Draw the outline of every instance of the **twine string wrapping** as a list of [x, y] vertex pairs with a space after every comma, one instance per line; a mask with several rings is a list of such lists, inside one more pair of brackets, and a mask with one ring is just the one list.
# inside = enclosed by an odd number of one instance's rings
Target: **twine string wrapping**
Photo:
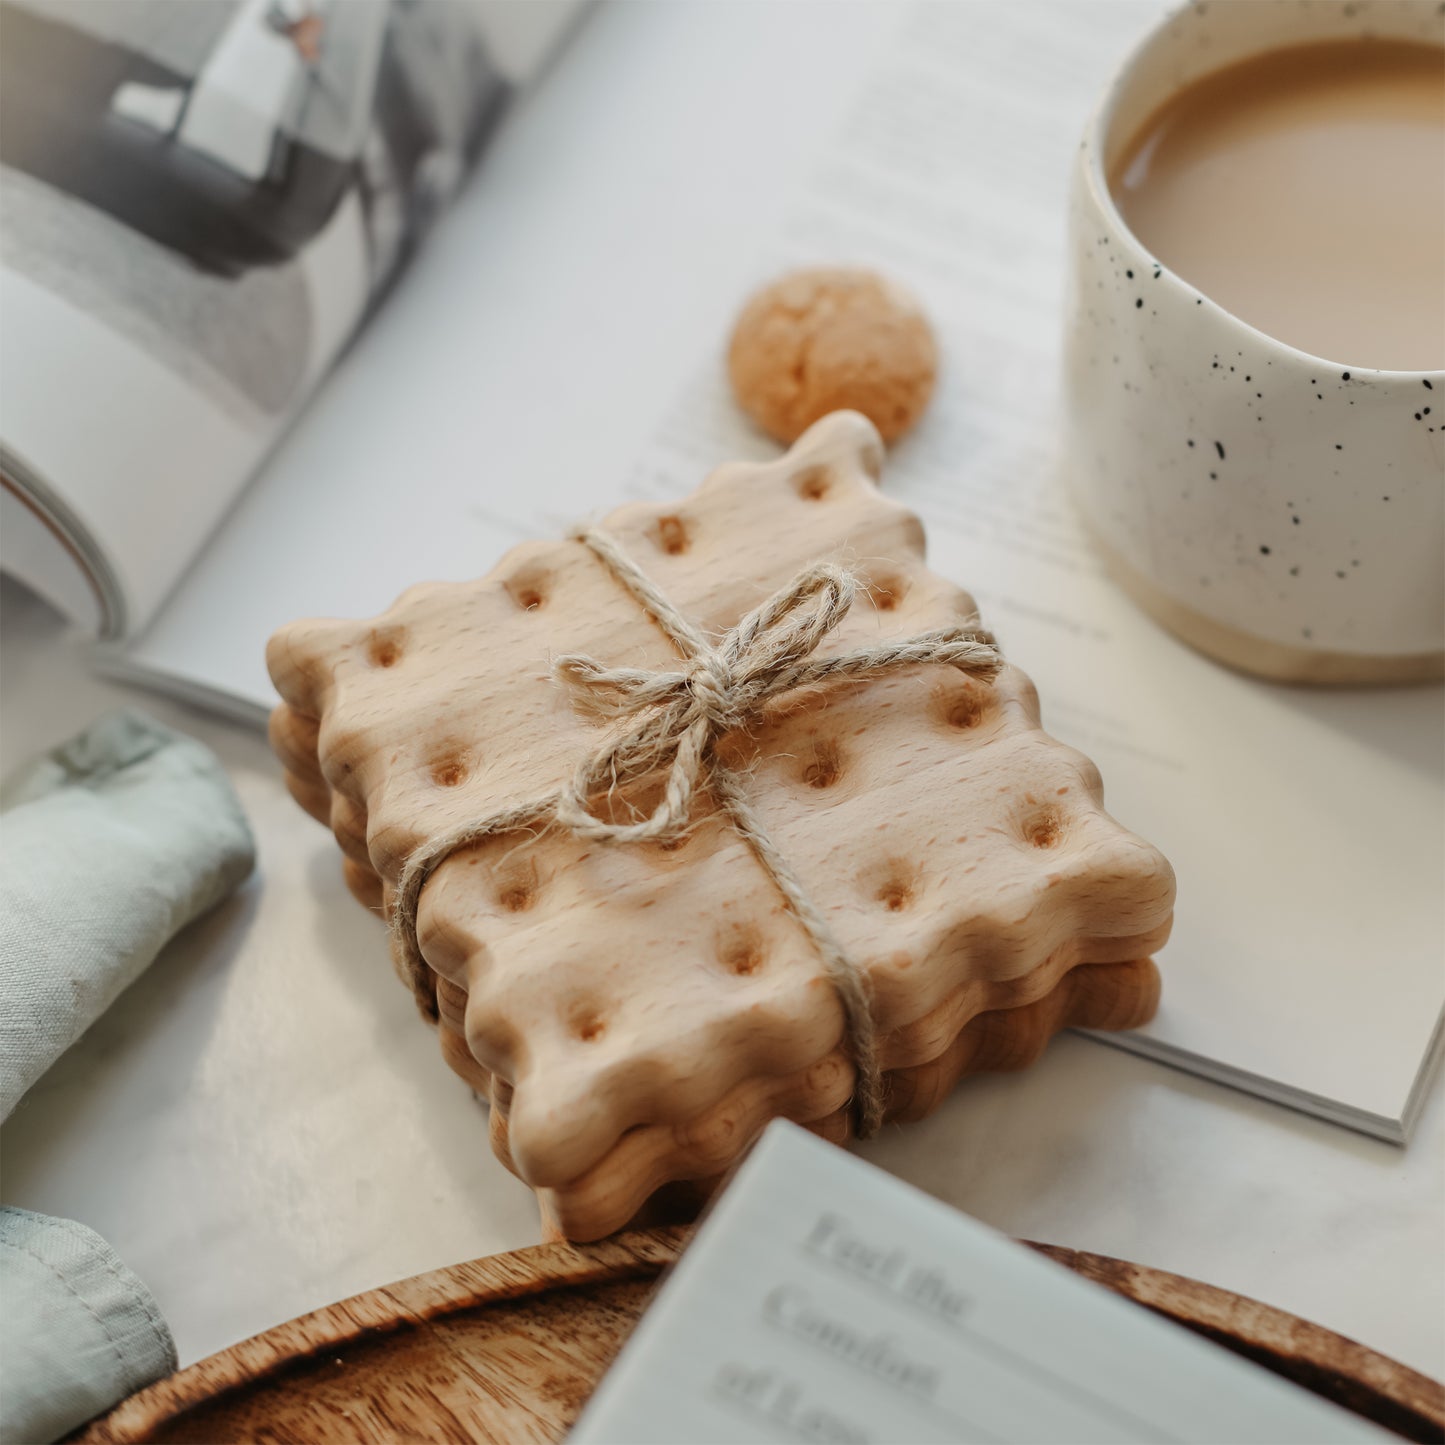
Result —
[[[391, 920], [396, 956], [424, 1014], [437, 1018], [436, 992], [416, 934], [420, 894], [431, 873], [455, 850], [507, 833], [559, 826], [583, 839], [617, 843], [675, 839], [690, 823], [698, 791], [708, 790], [746, 841], [813, 945], [843, 1007], [848, 1042], [857, 1072], [854, 1100], [859, 1136], [874, 1134], [882, 1120], [883, 1091], [866, 976], [844, 950], [754, 809], [736, 772], [719, 760], [718, 745], [726, 735], [754, 724], [770, 701], [800, 687], [871, 677], [899, 667], [941, 662], [980, 680], [992, 680], [1001, 664], [998, 648], [989, 632], [961, 627], [935, 630], [826, 658], [813, 656], [823, 640], [843, 621], [860, 588], [855, 576], [835, 564], [815, 563], [712, 643], [684, 616], [608, 533], [589, 528], [575, 533], [669, 638], [682, 656], [676, 669], [611, 668], [582, 653], [556, 658], [552, 675], [582, 710], [615, 724], [598, 747], [580, 761], [569, 780], [552, 793], [442, 833], [411, 854], [400, 875]], [[661, 793], [650, 813], [633, 821], [617, 821], [614, 806], [619, 788], [663, 774]]]

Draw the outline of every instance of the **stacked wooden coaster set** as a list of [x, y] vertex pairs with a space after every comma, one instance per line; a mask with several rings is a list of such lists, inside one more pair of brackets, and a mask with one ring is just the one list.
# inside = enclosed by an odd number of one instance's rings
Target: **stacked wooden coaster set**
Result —
[[927, 569], [919, 520], [877, 489], [884, 451], [870, 422], [850, 412], [819, 421], [776, 463], [725, 466], [677, 504], [628, 504], [576, 538], [515, 548], [483, 579], [414, 587], [376, 620], [297, 622], [272, 638], [268, 663], [282, 699], [271, 728], [297, 801], [335, 830], [351, 891], [390, 919], [397, 966], [438, 1028], [443, 1056], [491, 1104], [492, 1144], [502, 1161], [537, 1191], [551, 1229], [584, 1241], [621, 1229], [657, 1196], [709, 1190], [772, 1116], [787, 1116], [833, 1140], [928, 1114], [965, 1074], [1026, 1065], [1062, 1027], [1129, 1028], [1153, 1014], [1159, 982], [1150, 956], [1170, 931], [1174, 883], [1164, 857], [1107, 816], [1094, 765], [1042, 731], [1032, 683], [999, 655], [967, 594]]

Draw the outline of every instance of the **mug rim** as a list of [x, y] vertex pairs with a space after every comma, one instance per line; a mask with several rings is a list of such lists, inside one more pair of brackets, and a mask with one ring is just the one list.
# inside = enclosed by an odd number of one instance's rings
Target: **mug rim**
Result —
[[[1369, 367], [1307, 351], [1253, 325], [1195, 285], [1152, 253], [1128, 224], [1115, 201], [1103, 164], [1107, 133], [1128, 85], [1145, 57], [1145, 53], [1168, 27], [1196, 8], [1192, 0], [1184, 0], [1147, 28], [1118, 63], [1102, 96], [1086, 124], [1081, 160], [1094, 201], [1108, 222], [1133, 245], [1150, 266], [1160, 267], [1160, 279], [1167, 278], [1222, 316], [1262, 340], [1307, 363], [1381, 379], [1417, 379], [1423, 375], [1445, 377], [1445, 364], [1437, 368], [1402, 369]], [[1192, 81], [1225, 69], [1236, 60], [1206, 71]], [[1241, 59], [1266, 54], [1279, 46], [1266, 46]], [[1170, 91], [1171, 98], [1185, 87]]]

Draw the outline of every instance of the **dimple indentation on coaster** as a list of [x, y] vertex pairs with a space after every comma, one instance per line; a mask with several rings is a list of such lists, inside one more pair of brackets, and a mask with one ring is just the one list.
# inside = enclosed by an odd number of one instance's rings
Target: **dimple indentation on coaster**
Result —
[[731, 926], [721, 931], [717, 943], [717, 956], [727, 971], [738, 976], [750, 977], [762, 971], [765, 958], [763, 939], [760, 930], [750, 924]]
[[678, 556], [687, 551], [690, 543], [690, 536], [685, 521], [679, 516], [674, 514], [660, 517], [657, 522], [655, 532], [657, 543], [662, 552], [670, 556]]
[[816, 502], [824, 500], [833, 488], [833, 479], [827, 466], [817, 465], [804, 469], [794, 479], [794, 486], [799, 496], [805, 501]]
[[437, 787], [450, 788], [460, 786], [468, 779], [472, 770], [471, 759], [467, 752], [458, 749], [446, 748], [432, 762], [430, 766], [430, 778]]
[[910, 905], [912, 898], [912, 892], [905, 882], [896, 881], [887, 885], [878, 896], [878, 900], [889, 912], [900, 912]]
[[522, 858], [512, 857], [501, 863], [494, 872], [495, 896], [498, 906], [507, 913], [520, 913], [531, 909], [537, 900], [540, 884], [540, 875], [535, 859], [531, 857]]
[[368, 639], [366, 651], [367, 659], [372, 666], [380, 668], [391, 668], [401, 660], [403, 653], [404, 632], [401, 628], [393, 628], [375, 629]]
[[919, 878], [917, 867], [902, 858], [890, 857], [868, 867], [859, 881], [863, 894], [887, 912], [900, 914], [914, 904], [918, 888]]
[[842, 750], [836, 740], [826, 737], [815, 740], [803, 756], [801, 779], [808, 787], [819, 790], [831, 788], [839, 779], [843, 770], [844, 762]]
[[548, 600], [553, 579], [551, 569], [538, 565], [532, 565], [523, 568], [504, 580], [503, 585], [505, 590], [519, 609], [528, 612], [535, 612], [545, 606]]
[[892, 612], [900, 605], [908, 590], [908, 585], [905, 579], [895, 574], [883, 574], [869, 580], [866, 589], [867, 597], [875, 608], [882, 612]]
[[1022, 832], [1025, 839], [1032, 847], [1047, 849], [1055, 847], [1062, 839], [1065, 828], [1065, 815], [1061, 807], [1050, 804], [1030, 804], [1023, 821]]
[[936, 704], [937, 713], [947, 727], [965, 732], [978, 728], [985, 718], [988, 706], [983, 687], [965, 682], [941, 691]]
[[574, 1035], [581, 1043], [594, 1043], [601, 1039], [606, 1031], [606, 1022], [595, 1010], [584, 1010], [574, 1018], [572, 1029]]

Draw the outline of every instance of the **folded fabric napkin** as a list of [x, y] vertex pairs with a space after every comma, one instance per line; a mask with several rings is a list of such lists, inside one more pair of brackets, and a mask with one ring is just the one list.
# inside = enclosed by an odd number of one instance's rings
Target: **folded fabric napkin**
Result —
[[[205, 747], [135, 712], [116, 712], [106, 716], [9, 782], [0, 795], [0, 1117], [7, 1117], [30, 1087], [146, 967], [179, 929], [230, 893], [252, 871], [255, 844], [223, 768]], [[98, 1235], [76, 1223], [4, 1207], [0, 1212], [0, 1441], [50, 1441], [176, 1366], [174, 1343], [151, 1295]]]
[[141, 1387], [173, 1371], [178, 1363], [172, 1336], [148, 1290], [100, 1236], [76, 1222], [0, 1206], [0, 1277], [5, 1301], [0, 1316], [0, 1437], [6, 1445], [40, 1445], [57, 1439]]
[[222, 766], [204, 746], [140, 714], [122, 710], [105, 716], [7, 784], [0, 802], [0, 955], [6, 960], [0, 984], [0, 1119], [7, 1117], [24, 1093], [146, 967], [177, 930], [228, 895], [252, 871], [255, 844]]

